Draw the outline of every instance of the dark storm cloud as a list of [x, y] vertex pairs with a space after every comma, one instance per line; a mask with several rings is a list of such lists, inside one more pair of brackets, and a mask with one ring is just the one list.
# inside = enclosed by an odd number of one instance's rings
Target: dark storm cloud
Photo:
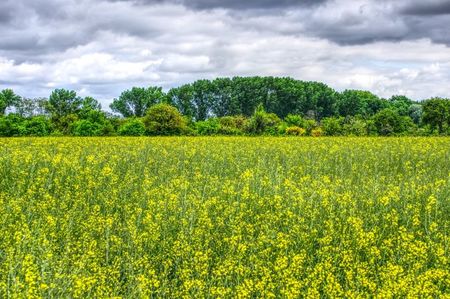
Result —
[[[4, 25], [2, 24], [7, 24], [11, 23], [14, 19], [16, 13], [15, 8], [15, 7], [11, 2], [7, 0], [8, 1], [0, 2], [0, 26]], [[1, 31], [1, 26], [0, 29]]]
[[[450, 26], [450, 20], [447, 16], [450, 12], [450, 0], [431, 0], [427, 1], [411, 0], [396, 1], [386, 0], [296, 0], [225, 0], [109, 0], [115, 2], [131, 2], [139, 5], [172, 4], [177, 4], [193, 10], [205, 10], [219, 8], [227, 10], [232, 17], [239, 18], [262, 18], [282, 12], [291, 13], [299, 12], [297, 19], [292, 18], [291, 23], [279, 30], [280, 26], [272, 21], [252, 28], [258, 30], [292, 35], [301, 34], [323, 38], [341, 45], [349, 45], [368, 44], [383, 41], [394, 42], [417, 39], [428, 38], [434, 42], [450, 45], [450, 37], [448, 33]], [[438, 18], [445, 15], [447, 18]], [[250, 10], [250, 14], [245, 13]]]
[[191, 1], [187, 0], [182, 3], [188, 7], [192, 7], [198, 9], [226, 8], [229, 9], [266, 9], [283, 8], [309, 6], [317, 5], [323, 2], [326, 2], [326, 0], [305, 0], [301, 1], [297, 0], [249, 0], [245, 1], [239, 0], [197, 0]]
[[311, 16], [305, 15], [304, 26], [306, 34], [326, 39], [341, 45], [349, 45], [368, 44], [381, 41], [394, 42], [421, 39], [429, 39], [436, 43], [450, 45], [450, 19], [448, 15], [450, 11], [450, 1], [379, 1], [357, 1], [344, 0], [340, 1], [330, 1], [326, 5], [311, 11]]
[[450, 15], [450, 1], [445, 0], [443, 1], [416, 1], [412, 3], [405, 5], [401, 11], [403, 14], [410, 15], [422, 16], [445, 15]]
[[212, 9], [216, 8], [233, 9], [258, 9], [262, 10], [267, 9], [273, 9], [295, 7], [315, 6], [327, 1], [329, 0], [111, 0], [114, 1], [129, 1], [142, 4], [160, 4], [164, 3], [181, 4], [188, 8], [197, 9]]
[[0, 24], [4, 23], [8, 23], [13, 19], [13, 15], [10, 11], [3, 9], [5, 8], [0, 7]]

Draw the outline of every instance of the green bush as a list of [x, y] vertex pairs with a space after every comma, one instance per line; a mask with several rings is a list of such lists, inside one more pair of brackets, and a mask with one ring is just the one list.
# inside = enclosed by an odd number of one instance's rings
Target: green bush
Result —
[[327, 118], [323, 118], [321, 121], [321, 126], [323, 130], [324, 135], [329, 136], [338, 136], [343, 134], [344, 130], [343, 126], [344, 118], [342, 117], [329, 117]]
[[187, 126], [186, 121], [178, 110], [174, 107], [168, 104], [162, 103], [153, 106], [148, 110], [143, 120], [145, 127], [147, 135], [178, 135], [182, 134], [187, 130]]
[[25, 135], [26, 131], [26, 129], [23, 118], [16, 114], [9, 114], [0, 118], [0, 136], [5, 137], [14, 137], [21, 136]]
[[100, 135], [103, 136], [114, 136], [116, 132], [115, 128], [111, 121], [108, 120], [103, 123], [100, 131]]
[[281, 122], [280, 118], [276, 114], [272, 113], [267, 113], [262, 105], [259, 105], [256, 109], [248, 124], [247, 131], [248, 133], [257, 135], [264, 134], [277, 135], [278, 132], [277, 127]]
[[145, 134], [146, 130], [145, 126], [143, 122], [143, 121], [137, 118], [131, 118], [129, 119], [128, 119], [120, 126], [118, 131], [119, 135], [124, 136], [142, 136]]
[[317, 126], [317, 124], [315, 120], [311, 119], [308, 119], [304, 121], [304, 127], [302, 127], [306, 130], [306, 134], [309, 136], [313, 135], [312, 134], [312, 132]]
[[237, 128], [225, 126], [220, 126], [218, 132], [219, 135], [223, 135], [236, 136], [242, 135], [244, 134], [243, 131]]
[[219, 134], [220, 127], [220, 123], [218, 119], [216, 118], [211, 118], [204, 121], [199, 121], [195, 123], [195, 130], [198, 135], [206, 136], [211, 135], [215, 135]]
[[218, 118], [220, 126], [219, 127], [218, 133], [221, 135], [241, 135], [243, 134], [248, 122], [248, 119], [243, 116], [223, 116], [225, 117]]
[[397, 111], [389, 109], [384, 109], [379, 112], [373, 116], [372, 120], [375, 128], [378, 134], [384, 136], [406, 134], [412, 130], [414, 126], [413, 122], [411, 118], [406, 116], [400, 116]]
[[25, 129], [25, 135], [30, 136], [46, 136], [50, 135], [52, 131], [52, 127], [51, 123], [49, 119], [43, 116], [37, 116], [26, 120], [24, 123]]
[[75, 136], [98, 136], [102, 135], [101, 133], [102, 125], [98, 123], [83, 119], [83, 120], [76, 121], [72, 126], [72, 134]]
[[285, 117], [284, 121], [288, 124], [289, 127], [296, 127], [305, 128], [305, 120], [301, 115], [297, 115], [289, 114]]
[[69, 115], [62, 116], [58, 118], [52, 118], [52, 123], [54, 128], [59, 131], [64, 135], [71, 135], [72, 133], [73, 124], [79, 120], [79, 119], [78, 115], [74, 114], [67, 114]]
[[367, 128], [367, 124], [362, 118], [350, 116], [346, 118], [343, 128], [344, 135], [351, 136], [367, 136], [368, 132]]

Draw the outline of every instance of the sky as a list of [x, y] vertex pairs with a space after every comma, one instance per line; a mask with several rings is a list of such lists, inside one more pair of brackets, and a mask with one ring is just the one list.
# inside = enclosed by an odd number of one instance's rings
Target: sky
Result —
[[369, 90], [384, 98], [398, 93], [419, 101], [433, 96], [450, 97], [450, 0], [209, 0], [0, 0], [0, 89], [11, 88], [25, 97], [47, 97], [54, 88], [74, 89], [81, 96], [92, 95], [106, 106], [123, 91], [134, 86], [161, 86], [165, 89], [202, 79], [238, 76], [287, 76], [301, 80], [322, 82], [337, 90], [354, 89]]

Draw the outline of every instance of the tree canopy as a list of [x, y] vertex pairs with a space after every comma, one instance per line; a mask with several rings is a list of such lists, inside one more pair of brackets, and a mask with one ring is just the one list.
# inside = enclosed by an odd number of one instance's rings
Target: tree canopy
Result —
[[166, 90], [159, 86], [136, 87], [123, 91], [120, 96], [112, 101], [110, 108], [114, 114], [103, 111], [99, 102], [91, 97], [81, 98], [75, 91], [63, 89], [55, 89], [48, 98], [24, 98], [17, 95], [10, 88], [0, 92], [0, 136], [28, 136], [65, 135], [90, 136], [129, 135], [133, 136], [150, 135], [177, 135], [181, 134], [200, 135], [277, 135], [316, 136], [353, 135], [357, 136], [376, 135], [450, 135], [450, 99], [434, 98], [416, 102], [403, 95], [395, 95], [386, 100], [368, 91], [360, 90], [345, 90], [340, 93], [323, 83], [302, 81], [287, 77], [255, 77], [218, 78], [211, 80], [203, 79]]
[[144, 116], [147, 110], [153, 105], [160, 103], [165, 99], [165, 95], [161, 87], [150, 87], [146, 88], [134, 87], [131, 89], [123, 92], [118, 99], [114, 99], [110, 107], [113, 111], [119, 113], [125, 117], [140, 117]]

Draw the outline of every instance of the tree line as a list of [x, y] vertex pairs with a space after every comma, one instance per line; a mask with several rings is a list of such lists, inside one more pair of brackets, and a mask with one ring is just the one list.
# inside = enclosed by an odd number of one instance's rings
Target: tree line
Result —
[[348, 90], [338, 92], [323, 83], [301, 81], [290, 78], [264, 77], [235, 77], [210, 80], [200, 80], [171, 89], [165, 93], [161, 87], [134, 87], [121, 93], [119, 97], [113, 100], [110, 106], [113, 113], [103, 111], [98, 101], [91, 97], [81, 98], [73, 90], [55, 89], [48, 98], [36, 98], [32, 99], [19, 96], [10, 89], [0, 91], [0, 136], [103, 136], [206, 135], [248, 135], [353, 136], [450, 135], [450, 100], [436, 97], [417, 102], [405, 96], [397, 95], [387, 99], [381, 98], [368, 91], [356, 90]]

